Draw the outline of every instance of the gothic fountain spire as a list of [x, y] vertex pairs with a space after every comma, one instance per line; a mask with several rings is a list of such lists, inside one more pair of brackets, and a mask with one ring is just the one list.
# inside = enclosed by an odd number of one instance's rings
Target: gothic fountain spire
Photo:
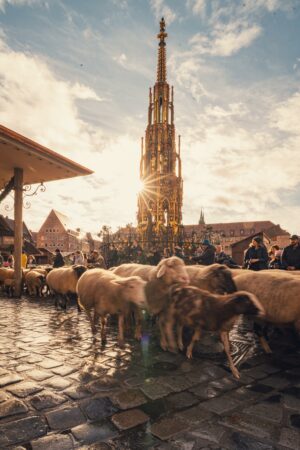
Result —
[[165, 30], [166, 26], [163, 16], [160, 22], [160, 33], [156, 36], [159, 40], [158, 56], [157, 75], [157, 82], [165, 82], [166, 80], [166, 44], [165, 40], [168, 36]]

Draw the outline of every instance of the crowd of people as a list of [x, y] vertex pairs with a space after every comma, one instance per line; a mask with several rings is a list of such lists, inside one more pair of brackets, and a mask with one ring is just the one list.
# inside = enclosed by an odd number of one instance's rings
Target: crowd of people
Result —
[[[218, 244], [213, 245], [208, 239], [203, 239], [199, 244], [193, 243], [180, 246], [178, 245], [162, 248], [154, 246], [144, 250], [136, 240], [131, 243], [121, 244], [116, 244], [112, 243], [102, 247], [102, 251], [94, 251], [87, 255], [80, 251], [71, 254], [69, 258], [73, 264], [81, 264], [92, 267], [110, 268], [125, 263], [133, 263], [157, 265], [161, 259], [175, 255], [184, 260], [186, 264], [193, 264], [210, 265], [214, 263], [224, 264], [232, 268], [236, 268], [240, 267], [232, 258], [231, 256], [224, 252], [222, 245]], [[256, 271], [266, 269], [300, 270], [300, 244], [298, 235], [292, 235], [290, 238], [291, 244], [283, 249], [280, 249], [278, 245], [274, 245], [268, 250], [260, 237], [254, 237], [245, 253], [244, 257], [243, 268]], [[65, 263], [59, 250], [57, 248], [54, 263], [54, 267], [59, 267]]]
[[[181, 246], [177, 245], [162, 248], [158, 246], [153, 246], [147, 249], [143, 249], [141, 245], [135, 240], [131, 242], [119, 244], [112, 243], [103, 245], [101, 250], [93, 250], [89, 255], [78, 250], [67, 257], [63, 257], [60, 249], [56, 249], [53, 261], [53, 268], [61, 267], [67, 264], [77, 264], [89, 267], [109, 268], [117, 266], [123, 263], [134, 263], [156, 265], [163, 259], [174, 255], [180, 257], [187, 264], [193, 264], [210, 265], [214, 263], [224, 264], [232, 268], [236, 268], [240, 267], [232, 258], [230, 255], [226, 254], [220, 244], [213, 244], [207, 239], [203, 239], [200, 244], [192, 243], [188, 243]], [[274, 245], [268, 250], [259, 236], [253, 238], [249, 246], [244, 255], [243, 268], [256, 271], [267, 269], [300, 270], [300, 241], [297, 235], [290, 236], [290, 244], [281, 250], [278, 245]], [[30, 267], [35, 265], [35, 259], [34, 255], [27, 255], [23, 250], [21, 262], [22, 268]], [[10, 267], [14, 268], [14, 261], [13, 252], [4, 260], [0, 252], [0, 266]]]

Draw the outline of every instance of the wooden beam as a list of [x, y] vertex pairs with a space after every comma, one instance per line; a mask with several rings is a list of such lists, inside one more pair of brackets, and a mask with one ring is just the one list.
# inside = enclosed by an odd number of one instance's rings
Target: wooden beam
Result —
[[4, 188], [0, 194], [0, 203], [10, 192], [10, 191], [14, 189], [14, 178], [13, 176], [7, 184], [6, 184]]
[[21, 294], [22, 272], [21, 264], [21, 260], [23, 237], [23, 222], [22, 218], [23, 198], [23, 169], [15, 168], [14, 171], [14, 187], [15, 191], [14, 208], [14, 219], [15, 223], [14, 230], [14, 259], [15, 281], [15, 296], [20, 298]]

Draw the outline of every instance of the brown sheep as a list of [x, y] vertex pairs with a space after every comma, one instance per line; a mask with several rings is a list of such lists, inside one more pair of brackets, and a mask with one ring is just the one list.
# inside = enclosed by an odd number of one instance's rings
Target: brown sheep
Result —
[[[133, 303], [139, 307], [146, 307], [146, 298], [144, 289], [146, 282], [137, 276], [126, 277], [124, 278], [104, 269], [91, 269], [83, 274], [79, 280], [77, 286], [77, 291], [80, 304], [86, 312], [91, 324], [92, 332], [96, 333], [96, 325], [101, 317], [101, 338], [104, 342], [106, 338], [106, 319], [108, 314], [118, 314], [118, 342], [121, 347], [124, 343], [124, 319], [127, 314], [131, 304]], [[92, 319], [91, 310], [94, 310], [94, 316]]]
[[218, 263], [207, 266], [201, 266], [195, 265], [186, 267], [188, 274], [190, 278], [190, 285], [195, 286], [201, 289], [207, 290], [210, 292], [221, 294], [228, 293], [232, 293], [237, 290], [234, 282], [232, 276], [231, 270], [226, 266]]
[[5, 284], [5, 280], [8, 279], [13, 279], [14, 277], [14, 269], [2, 267], [0, 267], [0, 286], [4, 286]]
[[[265, 314], [264, 321], [268, 322], [275, 325], [293, 325], [298, 333], [300, 333], [300, 279], [296, 276], [292, 276], [285, 271], [276, 271], [271, 270], [258, 272], [248, 271], [234, 278], [237, 288], [249, 291], [257, 296], [262, 305], [265, 310]], [[267, 353], [272, 352], [260, 329], [257, 326], [255, 330], [257, 332], [262, 346]]]
[[25, 283], [27, 287], [29, 295], [37, 296], [42, 297], [42, 293], [43, 287], [44, 287], [46, 282], [46, 276], [39, 272], [34, 270], [30, 270], [25, 276]]
[[[87, 269], [84, 265], [74, 265], [69, 267], [64, 267], [52, 269], [47, 275], [46, 282], [51, 292], [55, 295], [55, 306], [58, 307], [58, 297], [63, 299], [62, 305], [63, 309], [66, 309], [68, 300], [75, 296], [77, 300], [76, 287], [77, 283], [81, 276]], [[79, 304], [77, 303], [78, 311], [81, 311]]]
[[165, 331], [169, 342], [169, 347], [171, 351], [176, 351], [176, 344], [173, 332], [173, 328], [176, 322], [177, 328], [177, 335], [178, 347], [183, 351], [182, 332], [184, 326], [189, 326], [195, 330], [190, 343], [187, 348], [186, 355], [189, 359], [192, 357], [193, 346], [195, 341], [200, 339], [202, 330], [214, 332], [218, 332], [226, 353], [231, 371], [235, 379], [240, 377], [238, 369], [234, 366], [230, 351], [229, 333], [238, 318], [240, 314], [259, 316], [264, 314], [263, 308], [255, 295], [244, 291], [239, 291], [225, 295], [214, 294], [204, 290], [191, 286], [173, 287], [170, 292], [170, 301], [169, 306], [164, 312], [163, 318]]

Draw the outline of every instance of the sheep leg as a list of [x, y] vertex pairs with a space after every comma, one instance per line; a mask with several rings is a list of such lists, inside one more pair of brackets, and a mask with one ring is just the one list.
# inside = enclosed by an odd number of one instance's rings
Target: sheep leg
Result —
[[262, 347], [265, 352], [265, 353], [270, 354], [272, 353], [272, 351], [267, 341], [264, 336], [259, 336], [259, 341]]
[[165, 325], [165, 329], [168, 342], [168, 348], [170, 352], [176, 353], [177, 351], [177, 346], [173, 331], [174, 325], [174, 319], [172, 318], [170, 318], [166, 320]]
[[101, 316], [101, 339], [102, 343], [105, 343], [106, 341], [106, 326], [107, 320], [105, 316]]
[[120, 348], [124, 347], [124, 316], [123, 314], [119, 314], [118, 319], [118, 344]]
[[181, 324], [177, 323], [176, 327], [177, 339], [178, 348], [182, 351], [184, 348], [182, 337], [183, 331], [183, 326]]
[[134, 311], [135, 330], [135, 332], [134, 336], [136, 340], [140, 341], [142, 337], [142, 315], [141, 311], [137, 308], [135, 308]]
[[90, 310], [86, 309], [85, 310], [86, 314], [90, 322], [91, 326], [92, 333], [95, 334], [96, 332], [96, 327], [95, 327], [91, 312]]
[[272, 353], [272, 351], [264, 335], [264, 328], [258, 323], [254, 323], [254, 331], [257, 335], [259, 339], [259, 341], [264, 351], [268, 354]]
[[231, 354], [230, 349], [229, 335], [227, 331], [221, 331], [220, 334], [220, 338], [223, 344], [225, 352], [226, 353], [230, 368], [231, 371], [233, 375], [236, 379], [239, 379], [240, 377], [239, 371], [238, 370], [234, 365]]
[[201, 330], [198, 328], [196, 328], [193, 335], [190, 343], [187, 348], [186, 354], [187, 358], [191, 359], [192, 358], [192, 354], [195, 341], [199, 340], [201, 336]]
[[79, 302], [79, 299], [77, 295], [76, 297], [77, 311], [80, 312], [82, 312], [82, 308]]
[[167, 350], [167, 341], [165, 333], [164, 323], [164, 319], [163, 314], [160, 314], [158, 320], [160, 332], [160, 344], [161, 348], [165, 351]]

